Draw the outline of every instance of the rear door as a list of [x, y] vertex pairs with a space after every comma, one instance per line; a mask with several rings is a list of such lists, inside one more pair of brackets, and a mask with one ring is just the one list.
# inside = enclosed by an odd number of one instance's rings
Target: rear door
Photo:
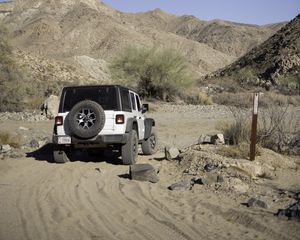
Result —
[[140, 100], [138, 95], [131, 91], [130, 92], [130, 97], [132, 106], [132, 110], [134, 117], [137, 121], [138, 125], [138, 132], [139, 132], [138, 136], [139, 140], [143, 140], [144, 138], [144, 128], [145, 130], [144, 121], [144, 117], [142, 113], [142, 108]]

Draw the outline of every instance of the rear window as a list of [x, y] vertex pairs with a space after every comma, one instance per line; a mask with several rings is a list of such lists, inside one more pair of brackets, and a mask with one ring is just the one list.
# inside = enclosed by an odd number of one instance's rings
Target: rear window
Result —
[[96, 102], [100, 104], [104, 110], [118, 110], [117, 93], [116, 88], [114, 87], [107, 87], [103, 86], [105, 87], [94, 87], [74, 88], [70, 88], [65, 91], [64, 103], [62, 107], [62, 112], [66, 112], [71, 110], [74, 105], [81, 101], [87, 100], [91, 100]]

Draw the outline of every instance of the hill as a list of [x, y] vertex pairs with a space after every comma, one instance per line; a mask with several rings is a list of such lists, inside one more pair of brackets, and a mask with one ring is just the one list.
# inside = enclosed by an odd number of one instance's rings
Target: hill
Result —
[[185, 16], [178, 16], [167, 13], [159, 9], [155, 9], [155, 10], [143, 13], [133, 14], [125, 14], [124, 18], [136, 27], [154, 27], [163, 31], [170, 32], [183, 37], [197, 42], [206, 44], [214, 49], [231, 56], [238, 57], [242, 56], [250, 50], [264, 41], [285, 25], [285, 23], [271, 24], [263, 26], [254, 25], [237, 23], [221, 20], [203, 21], [193, 16], [183, 15]]
[[239, 79], [241, 84], [248, 85], [257, 85], [267, 87], [276, 86], [280, 89], [286, 91], [286, 90], [291, 91], [293, 90], [299, 93], [300, 83], [300, 74], [299, 76], [300, 68], [300, 15], [298, 15], [274, 35], [266, 41], [252, 50], [229, 66], [214, 75], [217, 76], [238, 78], [242, 76], [244, 77]]
[[[66, 59], [66, 62], [74, 64], [74, 58], [77, 56], [86, 56], [96, 59], [101, 59], [109, 61], [127, 46], [131, 45], [143, 47], [152, 47], [171, 48], [178, 49], [183, 55], [187, 57], [190, 63], [194, 66], [194, 70], [200, 75], [206, 74], [228, 64], [234, 60], [234, 57], [216, 50], [205, 44], [188, 39], [170, 32], [161, 31], [153, 26], [149, 28], [137, 27], [123, 20], [125, 15], [95, 0], [85, 1], [50, 1], [44, 2], [37, 0], [30, 1], [18, 1], [11, 14], [5, 17], [4, 21], [9, 27], [13, 45], [23, 51], [56, 59]], [[80, 68], [80, 63], [75, 65]]]
[[71, 84], [108, 83], [112, 81], [108, 66], [114, 58], [130, 46], [145, 48], [172, 49], [185, 57], [190, 65], [194, 75], [201, 77], [216, 71], [227, 66], [255, 46], [262, 42], [284, 25], [284, 23], [274, 24], [264, 26], [248, 25], [217, 20], [211, 21], [203, 21], [191, 16], [178, 16], [156, 9], [152, 11], [133, 14], [120, 12], [97, 0], [19, 0], [0, 4], [0, 23], [6, 26], [8, 32], [5, 37], [9, 40], [9, 44], [12, 48], [13, 58], [20, 70], [26, 78], [20, 78], [18, 84], [24, 86], [25, 91], [36, 89], [30, 96], [35, 95], [40, 99], [50, 94], [58, 94], [62, 86]]
[[[189, 61], [199, 75], [204, 75], [227, 65], [256, 45], [263, 41], [284, 24], [265, 26], [246, 25], [221, 21], [202, 21], [190, 16], [178, 16], [166, 13], [158, 9], [144, 13], [131, 14], [118, 12], [98, 0], [80, 1], [69, 0], [63, 1], [20, 0], [9, 4], [14, 5], [10, 13], [4, 19], [4, 23], [9, 27], [13, 46], [32, 55], [40, 55], [55, 59], [63, 59], [67, 63], [79, 68], [83, 68], [83, 72], [88, 71], [75, 59], [80, 56], [103, 60], [108, 62], [128, 45], [148, 47], [174, 48], [181, 52]], [[4, 8], [5, 4], [0, 4], [0, 8]], [[96, 64], [92, 67], [97, 68]]]

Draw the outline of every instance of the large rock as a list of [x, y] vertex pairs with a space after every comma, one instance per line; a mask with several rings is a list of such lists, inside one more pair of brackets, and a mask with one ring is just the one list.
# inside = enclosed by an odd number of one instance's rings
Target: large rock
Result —
[[169, 186], [168, 189], [173, 191], [176, 190], [190, 190], [192, 187], [192, 182], [188, 180], [182, 180], [180, 181], [175, 183]]
[[212, 143], [216, 145], [221, 145], [225, 144], [225, 139], [223, 134], [217, 134], [213, 136], [212, 137]]
[[279, 209], [276, 215], [279, 216], [285, 216], [289, 218], [290, 219], [294, 219], [300, 221], [300, 201], [298, 201], [287, 208], [285, 209]]
[[3, 145], [0, 145], [0, 153], [6, 153], [10, 151], [11, 151], [11, 146], [7, 144]]
[[212, 136], [208, 135], [203, 135], [202, 133], [198, 139], [198, 144], [212, 144]]
[[247, 203], [246, 205], [249, 207], [257, 207], [267, 209], [269, 208], [269, 205], [263, 201], [259, 199], [254, 198], [250, 198]]
[[171, 160], [176, 159], [179, 155], [180, 154], [179, 150], [175, 147], [165, 147], [165, 157], [167, 160]]
[[47, 118], [52, 119], [57, 115], [59, 106], [59, 97], [54, 95], [50, 95], [45, 101], [43, 105], [45, 113]]
[[152, 165], [148, 164], [134, 164], [136, 165], [131, 165], [129, 169], [130, 179], [134, 180], [143, 181], [148, 181], [153, 183], [157, 183], [159, 180], [159, 178], [155, 169]]
[[198, 139], [198, 144], [214, 144], [218, 145], [225, 144], [225, 139], [223, 134], [207, 135], [203, 135], [202, 133]]

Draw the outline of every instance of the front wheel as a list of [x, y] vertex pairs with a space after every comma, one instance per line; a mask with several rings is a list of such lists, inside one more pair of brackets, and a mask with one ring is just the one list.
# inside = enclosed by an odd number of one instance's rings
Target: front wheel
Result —
[[147, 155], [151, 155], [155, 153], [156, 153], [157, 149], [157, 136], [153, 128], [150, 136], [150, 137], [142, 142], [142, 150], [143, 154]]
[[121, 147], [122, 159], [123, 164], [126, 165], [131, 165], [135, 164], [138, 153], [138, 141], [137, 134], [135, 130], [132, 130], [129, 134], [129, 138], [126, 144]]

